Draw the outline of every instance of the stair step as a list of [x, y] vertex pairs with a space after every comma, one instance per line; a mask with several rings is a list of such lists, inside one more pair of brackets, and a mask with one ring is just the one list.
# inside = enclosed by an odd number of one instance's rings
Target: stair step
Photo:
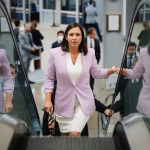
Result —
[[114, 143], [113, 138], [106, 138], [108, 137], [103, 138], [99, 137], [97, 138], [79, 137], [81, 138], [71, 137], [29, 137], [29, 139], [26, 150], [115, 150], [115, 147]]

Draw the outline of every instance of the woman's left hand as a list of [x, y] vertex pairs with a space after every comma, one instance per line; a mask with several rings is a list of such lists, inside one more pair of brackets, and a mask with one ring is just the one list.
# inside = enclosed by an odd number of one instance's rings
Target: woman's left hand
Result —
[[3, 108], [3, 112], [9, 113], [12, 109], [13, 107], [12, 101], [10, 100], [6, 100], [4, 105]]

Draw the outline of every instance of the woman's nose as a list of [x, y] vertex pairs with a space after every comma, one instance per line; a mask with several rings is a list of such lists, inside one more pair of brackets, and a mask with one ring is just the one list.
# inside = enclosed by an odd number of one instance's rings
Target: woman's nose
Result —
[[74, 34], [73, 39], [76, 39], [78, 37], [75, 35]]

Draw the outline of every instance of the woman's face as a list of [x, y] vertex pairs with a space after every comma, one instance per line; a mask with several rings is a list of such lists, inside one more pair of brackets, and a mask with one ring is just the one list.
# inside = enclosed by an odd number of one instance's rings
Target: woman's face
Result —
[[76, 48], [74, 47], [78, 48], [82, 40], [82, 35], [81, 31], [79, 27], [74, 27], [76, 28], [73, 28], [69, 30], [67, 35], [66, 38], [66, 39], [68, 42], [69, 47], [73, 47]]

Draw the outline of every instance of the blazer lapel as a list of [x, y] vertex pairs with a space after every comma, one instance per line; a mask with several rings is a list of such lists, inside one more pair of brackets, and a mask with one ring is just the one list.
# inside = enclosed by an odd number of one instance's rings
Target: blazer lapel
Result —
[[67, 52], [61, 51], [62, 58], [62, 62], [63, 62], [65, 63], [61, 63], [64, 76], [66, 76], [69, 81], [73, 84], [68, 72], [67, 67]]
[[84, 69], [86, 68], [86, 55], [85, 57], [83, 53], [82, 62], [82, 69], [81, 73], [77, 79], [75, 83], [75, 85], [79, 82], [81, 78], [83, 73], [84, 73]]

